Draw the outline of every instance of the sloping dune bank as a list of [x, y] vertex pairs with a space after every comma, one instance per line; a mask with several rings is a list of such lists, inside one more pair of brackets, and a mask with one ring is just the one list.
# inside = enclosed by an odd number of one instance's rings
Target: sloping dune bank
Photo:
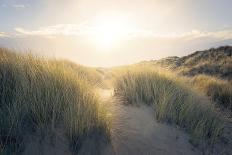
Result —
[[[126, 155], [130, 154], [137, 155], [145, 154], [143, 155], [156, 154], [171, 154], [175, 155], [188, 154], [188, 155], [201, 154], [200, 151], [193, 147], [189, 142], [189, 136], [184, 132], [171, 126], [164, 124], [159, 123], [155, 120], [153, 112], [151, 108], [145, 105], [139, 106], [129, 106], [123, 104], [121, 100], [113, 96], [113, 90], [102, 90], [101, 93], [105, 104], [112, 119], [111, 128], [112, 126], [111, 136], [113, 149], [113, 153], [119, 155]], [[104, 154], [109, 154], [109, 148], [105, 149]]]

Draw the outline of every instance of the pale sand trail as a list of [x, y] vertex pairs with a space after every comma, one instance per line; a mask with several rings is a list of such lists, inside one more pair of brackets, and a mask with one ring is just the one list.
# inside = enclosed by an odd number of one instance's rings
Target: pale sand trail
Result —
[[[133, 106], [127, 105], [129, 106], [123, 105], [122, 101], [113, 96], [113, 90], [101, 90], [101, 95], [103, 102], [107, 108], [110, 116], [112, 114], [112, 129], [111, 136], [113, 148], [116, 155], [192, 155], [201, 154], [200, 151], [193, 147], [189, 142], [189, 136], [183, 131], [169, 125], [159, 123], [155, 120], [154, 115], [153, 109], [145, 105], [140, 107]], [[105, 154], [111, 154], [107, 150]]]

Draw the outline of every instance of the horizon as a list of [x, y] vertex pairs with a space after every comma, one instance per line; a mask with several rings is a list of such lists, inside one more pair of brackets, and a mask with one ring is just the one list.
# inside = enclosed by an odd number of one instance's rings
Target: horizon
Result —
[[232, 19], [230, 6], [232, 5], [232, 1], [226, 0], [208, 0], [204, 1], [182, 0], [168, 1], [170, 0], [163, 0], [127, 1], [101, 0], [97, 2], [93, 2], [89, 0], [70, 1], [60, 0], [43, 0], [39, 1], [31, 0], [0, 0], [0, 46], [15, 49], [21, 51], [30, 51], [36, 54], [61, 59], [67, 59], [82, 65], [97, 67], [111, 67], [135, 63], [143, 61], [156, 60], [170, 56], [176, 56], [180, 57], [194, 52], [226, 45], [232, 46]]

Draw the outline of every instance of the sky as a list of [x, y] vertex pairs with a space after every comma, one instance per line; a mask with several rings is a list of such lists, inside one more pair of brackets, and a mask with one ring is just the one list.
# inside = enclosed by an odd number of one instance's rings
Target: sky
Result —
[[26, 52], [30, 51], [36, 54], [45, 56], [71, 60], [77, 63], [90, 66], [97, 66], [106, 67], [133, 63], [145, 60], [158, 59], [169, 56], [183, 56], [191, 53], [197, 50], [201, 50], [226, 45], [232, 45], [232, 0], [0, 0], [0, 47], [4, 47], [16, 49], [20, 52]]

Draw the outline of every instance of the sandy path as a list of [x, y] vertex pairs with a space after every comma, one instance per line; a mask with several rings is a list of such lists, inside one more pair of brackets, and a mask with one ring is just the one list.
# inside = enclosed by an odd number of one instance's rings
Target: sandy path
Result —
[[[103, 143], [102, 144], [100, 139], [94, 140], [91, 138], [84, 141], [81, 149], [78, 155], [91, 155], [95, 154], [108, 155], [190, 155], [201, 154], [198, 150], [193, 148], [193, 147], [188, 141], [189, 137], [184, 132], [166, 124], [162, 124], [157, 122], [154, 117], [154, 113], [150, 107], [146, 106], [134, 107], [136, 106], [125, 106], [122, 101], [113, 96], [113, 91], [108, 89], [102, 90], [101, 88], [100, 93], [103, 106], [107, 108], [108, 114], [112, 119], [112, 126], [111, 135], [112, 145]], [[56, 139], [54, 144], [50, 144], [49, 141], [44, 141], [40, 142], [40, 137], [42, 137], [38, 135], [33, 139], [29, 140], [28, 146], [25, 150], [24, 155], [29, 155], [33, 154], [37, 155], [46, 155], [55, 154], [59, 155], [68, 154], [72, 154], [69, 149], [68, 142], [59, 137]]]
[[[123, 102], [113, 96], [113, 90], [101, 90], [102, 99], [107, 107], [110, 115], [112, 115], [112, 134], [111, 132], [112, 139], [112, 143], [114, 150], [115, 154], [120, 155], [157, 155], [171, 155], [190, 155], [201, 154], [198, 150], [194, 149], [192, 145], [188, 142], [189, 138], [187, 134], [180, 130], [168, 125], [158, 123], [155, 119], [153, 115], [154, 113], [150, 107], [146, 106], [134, 107], [136, 106], [126, 106], [121, 103]], [[108, 152], [104, 154], [109, 154]]]

